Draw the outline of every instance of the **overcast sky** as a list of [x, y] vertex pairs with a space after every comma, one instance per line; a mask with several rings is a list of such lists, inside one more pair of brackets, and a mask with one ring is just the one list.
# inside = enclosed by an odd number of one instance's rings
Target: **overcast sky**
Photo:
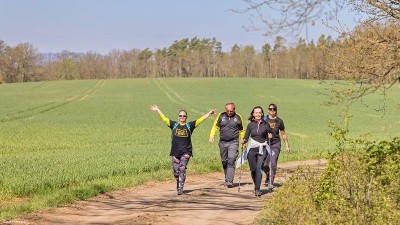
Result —
[[[264, 43], [273, 43], [273, 38], [264, 37], [262, 31], [246, 31], [243, 27], [249, 25], [249, 15], [234, 13], [228, 9], [241, 9], [247, 5], [240, 0], [106, 0], [0, 0], [0, 40], [11, 46], [21, 43], [30, 43], [42, 53], [51, 52], [59, 52], [66, 50], [77, 52], [95, 51], [104, 54], [113, 49], [143, 49], [148, 48], [153, 49], [168, 47], [176, 40], [195, 37], [202, 38], [215, 38], [222, 42], [223, 50], [229, 49], [236, 43], [240, 45], [253, 45], [258, 51]], [[322, 33], [336, 37], [336, 33], [320, 24], [309, 28], [308, 40], [317, 40]], [[352, 26], [352, 20], [349, 16], [347, 23]]]

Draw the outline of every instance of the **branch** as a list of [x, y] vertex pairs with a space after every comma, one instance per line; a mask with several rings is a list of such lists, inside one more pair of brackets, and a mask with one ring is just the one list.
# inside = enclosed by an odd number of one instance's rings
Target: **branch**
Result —
[[399, 1], [389, 0], [368, 0], [368, 3], [372, 6], [380, 10], [388, 15], [388, 16], [393, 18], [394, 19], [399, 20], [400, 18], [400, 6]]
[[334, 1], [328, 0], [263, 0], [259, 1], [251, 0], [241, 0], [248, 5], [243, 9], [230, 10], [239, 13], [255, 13], [256, 17], [262, 25], [258, 24], [252, 19], [250, 19], [251, 25], [250, 30], [265, 30], [265, 35], [274, 35], [282, 32], [297, 35], [307, 27], [307, 25], [313, 25], [321, 18], [324, 13], [333, 12], [337, 12], [347, 5], [347, 0], [338, 0]]

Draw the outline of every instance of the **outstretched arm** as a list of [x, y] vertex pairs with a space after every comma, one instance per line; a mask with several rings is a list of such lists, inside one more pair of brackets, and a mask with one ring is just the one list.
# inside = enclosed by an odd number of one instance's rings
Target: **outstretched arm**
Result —
[[202, 118], [196, 120], [195, 127], [197, 127], [199, 125], [205, 120], [209, 117], [217, 112], [216, 109], [213, 109], [211, 110], [207, 113], [201, 117]]
[[204, 120], [208, 118], [209, 116], [213, 115], [218, 111], [215, 109], [210, 110], [208, 113], [207, 113], [204, 115], [203, 116]]
[[150, 110], [155, 111], [157, 112], [164, 123], [168, 126], [170, 126], [170, 120], [166, 117], [165, 116], [158, 107], [157, 105], [153, 104], [154, 105], [150, 105], [149, 108]]
[[152, 105], [150, 105], [149, 108], [150, 110], [157, 111], [160, 116], [162, 113], [158, 106], [154, 104]]

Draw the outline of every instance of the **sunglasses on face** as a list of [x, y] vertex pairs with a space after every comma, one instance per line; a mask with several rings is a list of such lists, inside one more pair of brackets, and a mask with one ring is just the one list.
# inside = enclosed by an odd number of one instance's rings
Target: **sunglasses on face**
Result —
[[186, 115], [178, 115], [179, 118], [186, 118], [188, 116]]
[[276, 111], [278, 109], [274, 108], [269, 108], [270, 111]]

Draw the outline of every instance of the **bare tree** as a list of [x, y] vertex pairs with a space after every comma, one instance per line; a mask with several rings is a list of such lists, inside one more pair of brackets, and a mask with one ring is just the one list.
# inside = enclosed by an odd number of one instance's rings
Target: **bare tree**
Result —
[[[328, 74], [330, 79], [333, 77], [340, 80], [344, 79], [353, 81], [353, 85], [349, 85], [344, 89], [332, 89], [336, 99], [343, 100], [352, 100], [360, 98], [365, 95], [379, 91], [385, 96], [385, 90], [393, 85], [395, 82], [400, 81], [399, 64], [400, 55], [399, 51], [400, 47], [400, 2], [396, 0], [278, 0], [243, 0], [248, 6], [241, 10], [236, 10], [236, 12], [249, 12], [254, 13], [256, 19], [264, 25], [259, 27], [253, 18], [250, 28], [257, 29], [264, 29], [267, 35], [289, 32], [297, 34], [304, 29], [306, 29], [308, 24], [313, 24], [323, 16], [337, 15], [337, 13], [345, 7], [351, 6], [355, 12], [360, 12], [367, 15], [365, 21], [360, 22], [360, 25], [351, 31], [341, 30], [339, 26], [337, 30], [342, 33], [341, 42], [331, 53], [332, 62], [326, 66], [326, 71], [322, 74]], [[320, 42], [320, 47], [324, 44]], [[325, 64], [322, 69], [325, 69]]]
[[30, 81], [35, 80], [35, 66], [38, 60], [38, 56], [35, 50], [32, 45], [27, 43], [23, 43], [13, 47], [3, 45], [0, 50], [0, 70], [2, 75], [3, 73], [3, 78], [6, 83], [22, 82], [26, 82]]
[[338, 88], [341, 84], [333, 86], [332, 92], [336, 95], [336, 100], [354, 100], [369, 94], [378, 92], [382, 94], [385, 99], [386, 95], [386, 90], [391, 87], [397, 82], [400, 83], [400, 24], [388, 22], [384, 24], [368, 21], [358, 26], [355, 30], [344, 37], [342, 43], [332, 52], [334, 63], [333, 62], [326, 72], [340, 80], [350, 80], [354, 82], [347, 84], [346, 89]]
[[322, 16], [326, 16], [330, 17], [342, 9], [348, 4], [348, 0], [267, 0], [243, 0], [247, 6], [242, 9], [234, 9], [233, 12], [244, 13], [250, 13], [250, 19], [251, 23], [247, 28], [250, 30], [264, 30], [266, 35], [286, 34], [299, 35], [304, 29], [307, 33], [307, 25], [313, 25], [316, 21], [320, 20]]

